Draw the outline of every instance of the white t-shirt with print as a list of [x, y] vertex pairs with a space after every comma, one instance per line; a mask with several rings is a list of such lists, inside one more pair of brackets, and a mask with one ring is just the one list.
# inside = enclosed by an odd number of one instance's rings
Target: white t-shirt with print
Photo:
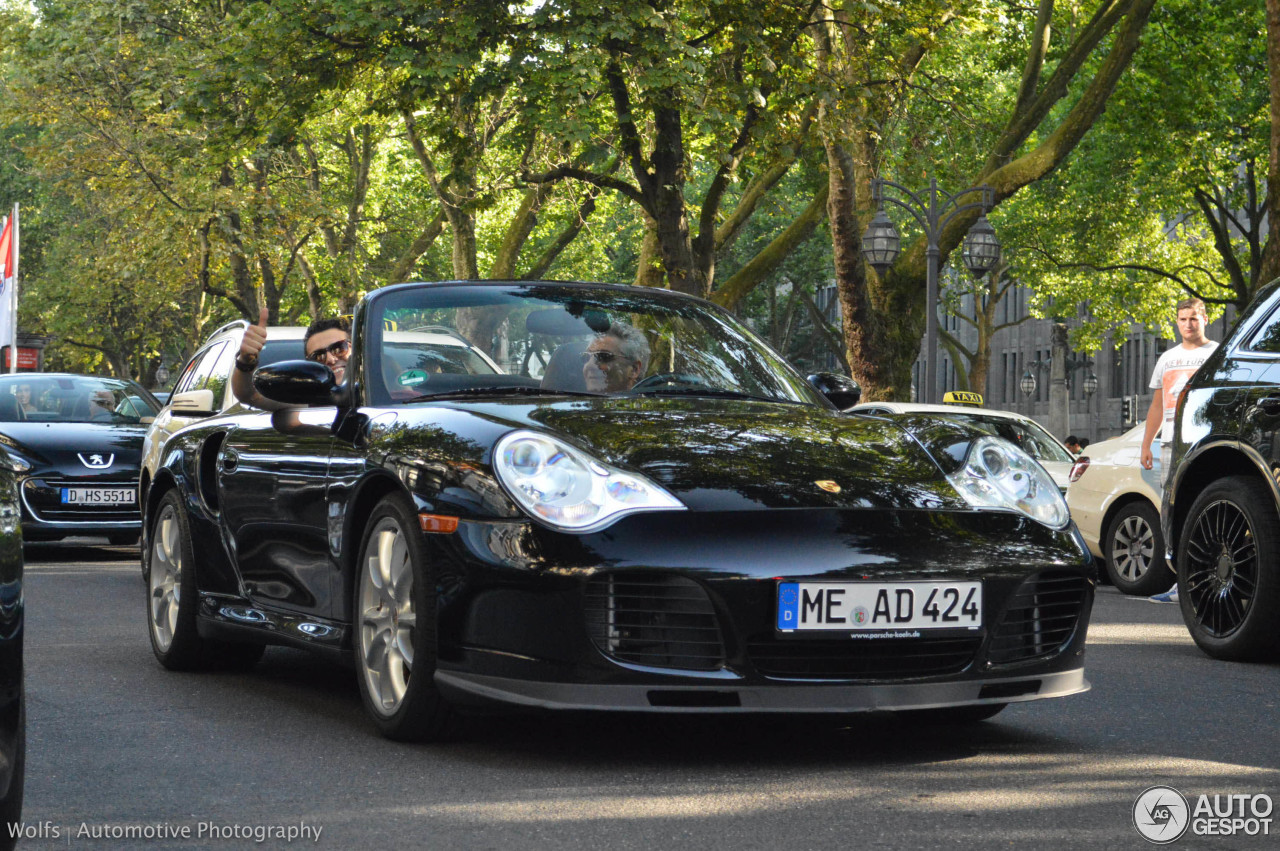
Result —
[[1158, 438], [1167, 446], [1172, 439], [1174, 419], [1178, 397], [1186, 383], [1219, 344], [1209, 340], [1203, 345], [1189, 350], [1180, 344], [1163, 352], [1158, 359], [1148, 388], [1162, 392], [1163, 423]]

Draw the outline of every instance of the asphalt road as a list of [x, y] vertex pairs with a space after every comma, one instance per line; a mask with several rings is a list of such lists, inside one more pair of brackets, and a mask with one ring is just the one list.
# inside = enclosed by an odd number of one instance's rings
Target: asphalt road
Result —
[[[251, 673], [175, 674], [162, 670], [149, 651], [136, 549], [101, 547], [28, 547], [26, 580], [29, 743], [23, 848], [523, 848], [698, 849], [1148, 848], [1132, 824], [1135, 799], [1151, 785], [1168, 784], [1187, 796], [1265, 793], [1280, 805], [1280, 665], [1225, 664], [1207, 659], [1190, 642], [1176, 609], [1099, 590], [1086, 663], [1093, 690], [1082, 696], [1012, 706], [992, 721], [966, 728], [923, 728], [887, 722], [545, 715], [480, 719], [458, 743], [413, 746], [383, 741], [365, 719], [353, 675], [297, 651], [273, 647]], [[1275, 848], [1274, 837], [1187, 835], [1174, 848]], [[1271, 815], [1280, 834], [1280, 807]]]

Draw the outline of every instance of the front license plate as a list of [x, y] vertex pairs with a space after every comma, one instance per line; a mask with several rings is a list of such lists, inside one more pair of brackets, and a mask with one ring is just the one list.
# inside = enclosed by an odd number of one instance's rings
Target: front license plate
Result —
[[980, 582], [807, 583], [783, 582], [778, 585], [777, 629], [781, 631], [872, 631], [910, 629], [979, 628], [982, 624], [982, 586]]
[[136, 489], [130, 488], [97, 488], [71, 487], [61, 489], [61, 500], [62, 504], [107, 505], [134, 505], [136, 501]]

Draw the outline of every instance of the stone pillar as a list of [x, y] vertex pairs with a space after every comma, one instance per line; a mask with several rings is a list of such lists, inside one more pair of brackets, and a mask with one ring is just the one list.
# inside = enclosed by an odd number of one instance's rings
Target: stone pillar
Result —
[[1067, 335], [1067, 324], [1060, 322], [1055, 322], [1052, 328], [1049, 400], [1049, 429], [1060, 441], [1070, 433], [1069, 410], [1069, 393], [1067, 387], [1067, 358], [1068, 354]]

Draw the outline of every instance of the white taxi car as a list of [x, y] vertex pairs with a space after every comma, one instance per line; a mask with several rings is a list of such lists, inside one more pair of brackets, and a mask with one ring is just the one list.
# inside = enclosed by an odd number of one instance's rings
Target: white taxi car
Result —
[[[144, 436], [140, 474], [140, 494], [145, 494], [159, 464], [161, 450], [168, 437], [179, 429], [196, 421], [226, 410], [237, 402], [231, 389], [230, 379], [243, 334], [249, 323], [244, 320], [237, 320], [218, 328], [188, 361], [179, 374], [168, 402], [152, 422]], [[268, 339], [259, 357], [259, 363], [263, 365], [303, 357], [306, 328], [297, 326], [274, 326], [268, 328]]]
[[[1130, 595], [1148, 596], [1162, 592], [1172, 585], [1175, 577], [1166, 562], [1159, 517], [1161, 494], [1158, 469], [1144, 470], [1139, 463], [1144, 424], [1140, 423], [1121, 436], [1092, 444], [1076, 461], [1071, 472], [1067, 500], [1071, 515], [1090, 550], [1105, 561], [1108, 576], [1117, 589]], [[1159, 459], [1158, 445], [1154, 454]]]
[[874, 402], [859, 404], [849, 409], [850, 413], [881, 414], [926, 413], [939, 415], [975, 426], [991, 434], [1002, 437], [1019, 446], [1043, 466], [1064, 494], [1067, 490], [1070, 470], [1075, 459], [1067, 448], [1041, 425], [1028, 417], [1013, 412], [983, 408], [981, 395], [970, 392], [952, 391], [944, 395], [944, 404], [893, 402]]

